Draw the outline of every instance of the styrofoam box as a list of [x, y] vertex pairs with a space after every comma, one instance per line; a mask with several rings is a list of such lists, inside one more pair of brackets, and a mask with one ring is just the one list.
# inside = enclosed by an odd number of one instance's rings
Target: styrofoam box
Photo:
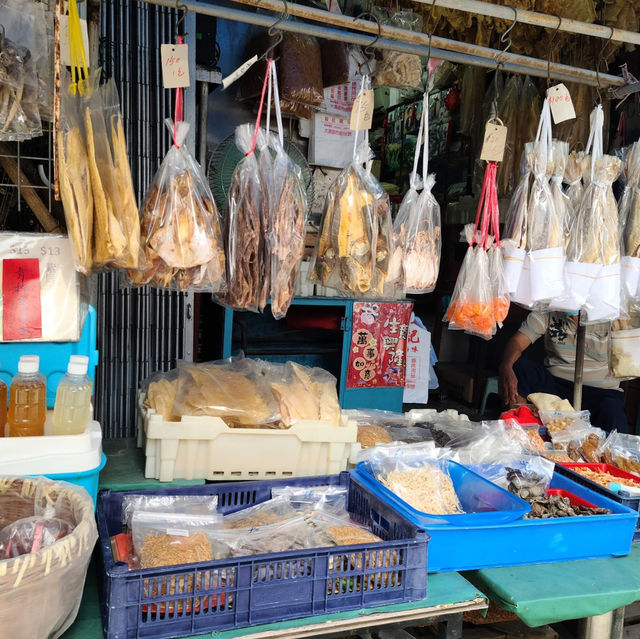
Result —
[[0, 437], [0, 474], [35, 475], [55, 474], [88, 471], [100, 466], [102, 453], [102, 436], [100, 424], [96, 421], [90, 421], [84, 433], [77, 435], [48, 435], [37, 437]]
[[161, 416], [151, 409], [143, 409], [142, 418], [146, 439], [144, 443], [146, 456], [145, 477], [168, 481], [180, 479], [235, 480], [254, 480], [338, 473], [346, 469], [351, 450], [357, 439], [357, 425], [345, 418], [338, 427], [326, 421], [312, 420], [299, 422], [286, 429], [230, 428], [221, 418], [206, 416], [183, 416], [181, 422], [165, 422]]

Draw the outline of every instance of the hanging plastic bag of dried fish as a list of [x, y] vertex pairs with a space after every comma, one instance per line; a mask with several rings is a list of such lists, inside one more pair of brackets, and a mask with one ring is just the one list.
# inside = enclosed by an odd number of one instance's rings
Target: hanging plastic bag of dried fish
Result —
[[[404, 288], [408, 293], [419, 294], [432, 292], [435, 287], [439, 271], [441, 240], [440, 208], [431, 190], [435, 182], [435, 175], [428, 175], [428, 95], [423, 95], [422, 112], [414, 157], [414, 167], [410, 179], [410, 188], [403, 200], [394, 223], [394, 238], [395, 246], [390, 268], [389, 279], [398, 279], [397, 272], [401, 271], [400, 277], [404, 277]], [[425, 148], [423, 153], [422, 180], [417, 173], [417, 168], [421, 147]], [[424, 145], [420, 144], [424, 134]]]
[[191, 155], [184, 143], [190, 126], [187, 122], [166, 120], [166, 124], [173, 136], [173, 143], [156, 174], [144, 201], [141, 224], [142, 240], [145, 256], [145, 265], [140, 271], [128, 271], [129, 280], [135, 285], [149, 284], [161, 288], [218, 292], [225, 287], [225, 257], [218, 213], [204, 171]]
[[42, 37], [41, 24], [36, 18], [42, 18], [42, 13], [30, 8], [29, 4], [15, 0], [6, 0], [0, 7], [0, 140], [26, 140], [42, 134], [39, 106], [39, 86], [37, 66], [47, 54], [47, 39]]
[[271, 210], [268, 240], [270, 257], [271, 308], [274, 318], [282, 319], [286, 314], [295, 294], [296, 284], [300, 263], [304, 255], [307, 200], [300, 169], [283, 150], [283, 130], [280, 112], [276, 67], [274, 62], [271, 68], [273, 82], [276, 117], [278, 128], [278, 136], [271, 136], [271, 142], [275, 152], [273, 163], [273, 187], [270, 206]]
[[361, 144], [357, 143], [359, 135], [355, 134], [353, 162], [337, 178], [327, 194], [322, 221], [310, 276], [311, 280], [336, 290], [340, 295], [357, 298], [368, 297], [395, 297], [394, 283], [387, 280], [394, 242], [388, 195], [372, 174], [362, 166], [371, 157], [366, 133]]

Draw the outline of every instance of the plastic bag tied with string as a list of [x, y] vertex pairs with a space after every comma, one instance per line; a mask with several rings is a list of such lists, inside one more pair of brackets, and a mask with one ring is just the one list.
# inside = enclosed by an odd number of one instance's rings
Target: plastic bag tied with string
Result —
[[[468, 225], [466, 229], [469, 246], [463, 262], [445, 318], [449, 323], [449, 328], [462, 330], [489, 340], [496, 333], [496, 312], [502, 321], [508, 311], [509, 305], [503, 273], [501, 256], [495, 259], [492, 253], [500, 252], [499, 233], [499, 216], [496, 180], [497, 162], [488, 162], [478, 208], [475, 225]], [[493, 232], [493, 239], [489, 233], [491, 228]], [[492, 264], [496, 270], [491, 272]]]
[[[438, 277], [441, 245], [440, 207], [432, 193], [435, 177], [428, 174], [428, 94], [423, 95], [422, 112], [414, 158], [414, 167], [410, 179], [410, 189], [403, 200], [394, 224], [394, 236], [396, 245], [394, 253], [394, 264], [399, 256], [401, 260], [400, 269], [404, 277], [404, 285], [407, 292], [417, 294], [433, 292]], [[423, 135], [424, 139], [422, 178], [418, 178], [417, 169]], [[398, 269], [395, 264], [391, 271]]]
[[625, 161], [626, 184], [618, 205], [619, 209], [619, 227], [622, 246], [621, 273], [621, 289], [622, 299], [621, 304], [625, 316], [640, 312], [640, 165], [640, 142], [635, 142], [628, 151]]

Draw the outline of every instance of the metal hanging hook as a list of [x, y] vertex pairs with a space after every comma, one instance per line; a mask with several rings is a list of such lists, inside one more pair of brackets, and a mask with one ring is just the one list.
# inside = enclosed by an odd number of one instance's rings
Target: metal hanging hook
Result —
[[505, 47], [502, 51], [502, 54], [506, 53], [511, 47], [513, 43], [511, 38], [509, 34], [513, 30], [516, 25], [518, 21], [518, 10], [515, 6], [511, 5], [504, 5], [510, 8], [514, 11], [514, 18], [512, 23], [505, 31], [500, 38], [500, 42], [503, 44], [507, 43]]
[[181, 0], [176, 0], [176, 11], [182, 11], [182, 14], [177, 21], [174, 27], [174, 39], [178, 40], [178, 37], [185, 37], [188, 35], [186, 32], [181, 34], [179, 31], [183, 24], [186, 18], [188, 11], [188, 7], [183, 3], [179, 1]]
[[602, 86], [600, 80], [600, 75], [599, 71], [601, 63], [606, 60], [604, 58], [604, 53], [607, 47], [611, 41], [615, 32], [614, 28], [610, 26], [611, 33], [601, 48], [599, 56], [596, 63], [596, 68], [595, 66], [597, 85], [596, 90], [597, 96], [597, 100], [596, 104], [598, 105], [602, 104], [602, 99], [601, 92]]
[[381, 39], [381, 25], [377, 17], [372, 12], [363, 12], [354, 18], [354, 21], [367, 16], [374, 20], [377, 26], [377, 34], [374, 40], [364, 48], [364, 53], [369, 59], [358, 66], [361, 72], [363, 66], [366, 64], [368, 72], [367, 75], [372, 75], [373, 69], [372, 63], [374, 62], [375, 58], [374, 46]]
[[516, 7], [511, 5], [504, 5], [514, 10], [514, 18], [512, 23], [500, 37], [500, 43], [506, 43], [505, 48], [497, 54], [495, 59], [496, 63], [496, 68], [494, 78], [494, 88], [495, 94], [493, 104], [493, 108], [496, 116], [498, 115], [499, 89], [498, 81], [500, 69], [504, 66], [504, 59], [505, 55], [511, 47], [513, 43], [509, 34], [518, 22], [518, 11]]
[[[278, 28], [279, 25], [288, 19], [289, 15], [287, 0], [282, 0], [284, 8], [277, 20], [268, 28], [268, 34], [271, 38], [276, 37], [275, 42], [271, 43], [264, 53], [262, 55], [259, 59], [268, 59], [283, 40], [283, 34], [282, 30]], [[259, 1], [255, 4], [259, 4], [260, 0]]]
[[553, 33], [551, 39], [549, 43], [549, 47], [547, 63], [547, 86], [549, 89], [551, 82], [551, 75], [550, 77], [551, 69], [551, 60], [554, 48], [553, 45], [556, 38], [561, 27], [562, 23], [562, 16], [556, 16], [558, 19], [558, 24]]

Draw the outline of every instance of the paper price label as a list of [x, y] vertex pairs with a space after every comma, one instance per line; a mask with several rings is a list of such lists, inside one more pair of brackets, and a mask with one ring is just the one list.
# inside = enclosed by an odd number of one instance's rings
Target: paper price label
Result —
[[188, 55], [188, 44], [161, 44], [161, 60], [163, 80], [163, 86], [168, 89], [190, 87]]
[[[60, 15], [60, 47], [61, 65], [68, 66], [72, 65], [69, 44], [69, 28], [68, 30], [69, 20], [68, 15]], [[81, 19], [80, 22], [86, 62], [88, 67], [90, 67], [89, 52], [89, 44], [87, 24], [86, 20]]]
[[374, 93], [372, 89], [363, 89], [355, 99], [351, 113], [350, 125], [350, 129], [354, 131], [359, 131], [371, 129], [374, 107]]
[[222, 84], [223, 90], [225, 89], [245, 74], [258, 60], [258, 56], [254, 55], [253, 57], [248, 60], [234, 71], [222, 80]]
[[558, 124], [565, 121], [576, 118], [576, 115], [570, 94], [567, 88], [564, 84], [560, 84], [550, 87], [547, 91], [547, 95], [552, 116], [555, 124]]
[[506, 143], [507, 132], [508, 130], [506, 126], [496, 124], [492, 122], [487, 122], [485, 130], [484, 138], [480, 160], [500, 162], [503, 160], [504, 151]]

